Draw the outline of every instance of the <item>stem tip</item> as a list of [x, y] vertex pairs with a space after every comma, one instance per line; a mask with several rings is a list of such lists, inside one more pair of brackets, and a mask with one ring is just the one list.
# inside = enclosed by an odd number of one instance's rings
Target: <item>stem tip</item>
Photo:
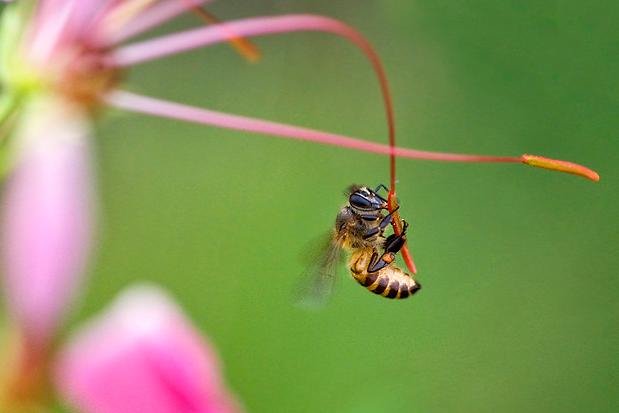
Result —
[[600, 178], [598, 173], [584, 166], [574, 163], [566, 161], [553, 159], [535, 155], [524, 154], [521, 158], [523, 163], [531, 166], [577, 175], [588, 179], [595, 182], [598, 182]]

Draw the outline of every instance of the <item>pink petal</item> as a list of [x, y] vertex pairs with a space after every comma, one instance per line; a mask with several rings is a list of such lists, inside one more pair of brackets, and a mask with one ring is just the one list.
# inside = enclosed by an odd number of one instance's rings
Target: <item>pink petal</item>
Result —
[[71, 27], [68, 23], [70, 20], [72, 12], [72, 4], [67, 2], [51, 1], [46, 1], [39, 6], [38, 13], [35, 19], [35, 24], [29, 28], [29, 36], [28, 57], [38, 63], [43, 63], [50, 59], [55, 50], [59, 47], [64, 39], [70, 36], [71, 31]]
[[84, 266], [89, 249], [91, 232], [92, 180], [90, 165], [89, 140], [90, 126], [87, 119], [80, 113], [58, 101], [48, 100], [33, 102], [24, 115], [14, 138], [19, 152], [17, 163], [13, 172], [6, 184], [2, 211], [3, 225], [1, 229], [3, 275], [9, 310], [20, 327], [31, 340], [45, 341], [53, 334], [83, 275]]
[[131, 288], [120, 296], [105, 313], [94, 320], [71, 340], [68, 347], [62, 352], [56, 370], [56, 383], [62, 396], [80, 413], [231, 413], [239, 410], [221, 383], [217, 358], [208, 343], [204, 341], [183, 314], [181, 309], [161, 290], [152, 286], [140, 286]]
[[107, 33], [108, 45], [116, 44], [149, 30], [162, 24], [187, 11], [193, 5], [201, 5], [211, 3], [213, 0], [166, 0], [158, 3], [147, 9], [142, 13], [138, 15], [128, 24], [108, 34]]
[[36, 62], [45, 63], [50, 59], [57, 59], [56, 53], [66, 46], [73, 47], [79, 44], [86, 45], [96, 40], [99, 31], [97, 19], [104, 13], [108, 6], [114, 0], [43, 0], [38, 5], [35, 23], [31, 29], [29, 51], [29, 56]]
[[[246, 37], [305, 31], [315, 31], [335, 34], [347, 39], [358, 46], [369, 58], [373, 65], [380, 64], [377, 56], [369, 42], [358, 32], [353, 28], [337, 20], [324, 16], [304, 14], [291, 15], [256, 17], [225, 22], [214, 25], [167, 35], [133, 44], [129, 44], [111, 52], [107, 63], [114, 66], [129, 66], [194, 49], [227, 41], [238, 36]], [[382, 72], [382, 67], [376, 69]]]

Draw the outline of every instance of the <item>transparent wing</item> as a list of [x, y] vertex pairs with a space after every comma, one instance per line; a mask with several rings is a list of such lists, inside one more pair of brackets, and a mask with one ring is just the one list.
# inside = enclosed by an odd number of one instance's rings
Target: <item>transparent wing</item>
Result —
[[340, 240], [330, 234], [328, 239], [324, 241], [318, 253], [315, 253], [313, 258], [307, 268], [302, 275], [300, 283], [295, 293], [295, 303], [299, 306], [305, 308], [317, 308], [321, 307], [326, 303], [334, 288], [337, 278], [337, 272], [342, 263], [343, 253]]

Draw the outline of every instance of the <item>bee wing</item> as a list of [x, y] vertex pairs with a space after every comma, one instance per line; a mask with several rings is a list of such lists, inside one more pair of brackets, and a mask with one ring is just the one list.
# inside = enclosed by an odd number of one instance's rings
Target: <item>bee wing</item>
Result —
[[318, 308], [324, 305], [331, 294], [334, 288], [337, 278], [337, 271], [342, 262], [343, 254], [342, 244], [339, 239], [333, 236], [329, 236], [327, 241], [323, 243], [322, 248], [302, 275], [301, 282], [296, 291], [296, 304], [301, 307], [308, 308]]

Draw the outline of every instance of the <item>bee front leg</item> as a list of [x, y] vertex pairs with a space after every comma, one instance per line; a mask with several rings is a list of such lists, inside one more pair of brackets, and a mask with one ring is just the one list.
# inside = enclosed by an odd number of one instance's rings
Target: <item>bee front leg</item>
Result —
[[399, 235], [393, 234], [388, 237], [385, 241], [384, 246], [385, 253], [390, 252], [394, 254], [398, 253], [404, 245], [406, 241], [406, 234], [408, 227], [408, 223], [403, 220], [403, 226], [402, 233]]
[[378, 226], [366, 230], [362, 235], [363, 239], [367, 239], [378, 234], [382, 235], [388, 225], [392, 223], [393, 215], [399, 208], [399, 207], [392, 212], [382, 218]]

